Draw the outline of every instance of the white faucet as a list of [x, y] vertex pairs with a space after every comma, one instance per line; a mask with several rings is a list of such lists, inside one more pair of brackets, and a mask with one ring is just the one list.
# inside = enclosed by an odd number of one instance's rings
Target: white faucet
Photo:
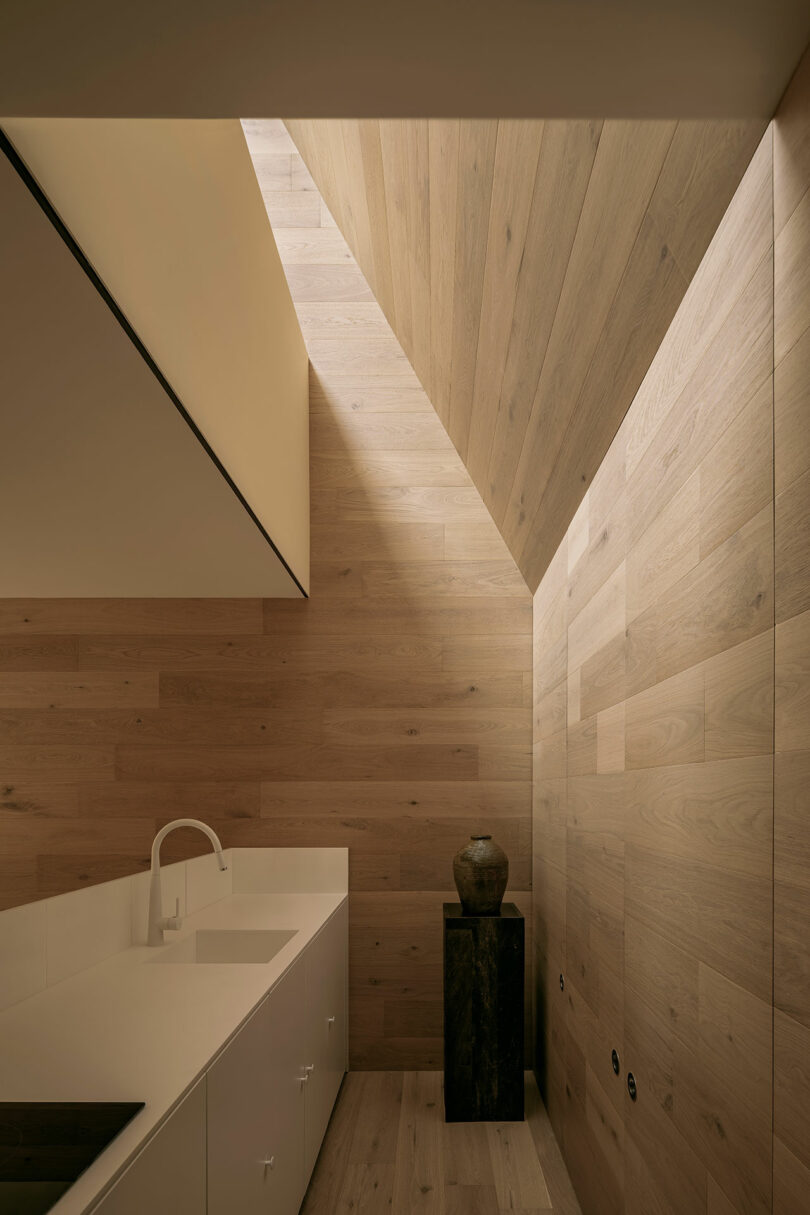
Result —
[[175, 916], [164, 917], [162, 911], [162, 895], [160, 861], [160, 848], [163, 841], [170, 832], [180, 827], [194, 827], [206, 834], [212, 843], [221, 871], [227, 871], [220, 840], [211, 827], [201, 821], [188, 818], [182, 818], [166, 824], [158, 833], [153, 842], [151, 853], [151, 871], [148, 912], [148, 935], [147, 942], [149, 946], [161, 946], [164, 942], [164, 929], [178, 930], [182, 925], [182, 918], [179, 913], [179, 897], [176, 902]]

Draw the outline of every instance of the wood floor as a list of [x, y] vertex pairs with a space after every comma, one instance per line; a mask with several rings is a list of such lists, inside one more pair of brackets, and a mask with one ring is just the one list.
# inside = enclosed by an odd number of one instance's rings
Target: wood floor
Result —
[[492, 1215], [538, 1215], [552, 1211], [560, 1215], [581, 1215], [533, 1076], [526, 1072], [526, 1121], [498, 1123], [444, 1123], [441, 1071], [369, 1072], [347, 1073], [302, 1210], [302, 1215]]

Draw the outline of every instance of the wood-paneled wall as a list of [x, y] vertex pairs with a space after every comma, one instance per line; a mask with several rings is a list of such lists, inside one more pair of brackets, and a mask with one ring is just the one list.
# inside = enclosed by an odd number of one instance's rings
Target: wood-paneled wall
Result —
[[[585, 1214], [801, 1215], [810, 1191], [810, 558], [810, 276], [810, 60], [808, 55], [773, 125], [768, 129], [627, 415], [535, 595], [534, 874], [538, 1064], [550, 1113]], [[633, 1103], [625, 1081], [632, 1070], [639, 1095]]]
[[[771, 1210], [771, 1108], [774, 551], [773, 547], [773, 278], [772, 133], [769, 128], [628, 413], [535, 596], [535, 718], [534, 847], [538, 1060], [549, 1110], [585, 1215], [730, 1212], [753, 1215]], [[627, 1072], [637, 1078], [637, 1102], [628, 1095]], [[618, 1077], [610, 1064], [614, 1048], [621, 1063]]]
[[287, 124], [360, 266], [531, 588], [535, 589], [637, 390], [764, 130], [764, 122], [466, 120], [297, 120]]
[[775, 324], [775, 587], [776, 639], [774, 901], [774, 1208], [778, 1215], [798, 1215], [810, 1201], [810, 56], [807, 52], [777, 114], [774, 129]]
[[[530, 877], [531, 596], [280, 122], [249, 126], [249, 142], [311, 357], [312, 580], [310, 601], [208, 600], [14, 600], [0, 602], [0, 902], [5, 907], [145, 868], [155, 827], [178, 815], [198, 815], [218, 829], [226, 846], [346, 845], [350, 848], [351, 1060], [353, 1068], [441, 1066], [441, 902], [454, 896], [450, 859], [472, 830], [491, 829], [510, 855], [512, 895], [528, 914]], [[177, 833], [165, 844], [169, 856], [190, 855], [202, 845]]]

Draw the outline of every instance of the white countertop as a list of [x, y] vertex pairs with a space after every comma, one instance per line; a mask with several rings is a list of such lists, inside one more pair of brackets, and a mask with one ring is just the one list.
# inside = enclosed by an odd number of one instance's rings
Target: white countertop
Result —
[[345, 899], [345, 894], [232, 894], [186, 917], [180, 933], [167, 932], [165, 949], [200, 928], [296, 929], [296, 935], [266, 964], [148, 964], [159, 951], [142, 945], [129, 948], [0, 1012], [0, 1099], [7, 1101], [144, 1101], [145, 1106], [53, 1207], [54, 1215], [81, 1215], [97, 1201], [200, 1076], [304, 948]]

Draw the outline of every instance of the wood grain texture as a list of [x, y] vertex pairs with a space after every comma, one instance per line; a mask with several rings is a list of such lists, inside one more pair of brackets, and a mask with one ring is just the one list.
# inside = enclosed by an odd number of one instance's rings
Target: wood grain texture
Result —
[[[772, 1206], [774, 902], [774, 711], [786, 741], [802, 747], [806, 696], [801, 624], [774, 626], [780, 574], [774, 548], [774, 469], [772, 186], [771, 131], [767, 132], [703, 260], [671, 208], [676, 166], [689, 159], [689, 133], [678, 127], [666, 148], [649, 219], [672, 230], [671, 253], [694, 277], [627, 414], [535, 594], [533, 863], [537, 1071], [554, 1128], [585, 1215], [771, 1215]], [[805, 766], [800, 759], [778, 769], [786, 806], [781, 847], [791, 892], [781, 906], [785, 963], [774, 972], [792, 1017], [806, 992], [795, 885], [804, 869], [794, 848], [803, 828]], [[795, 1128], [805, 1077], [790, 1070], [799, 1039], [795, 1033], [784, 1044], [783, 1123]], [[783, 1131], [785, 1151], [796, 1154], [795, 1129]], [[636, 1075], [638, 1101], [629, 1100], [626, 1072]], [[785, 554], [795, 582], [801, 565]], [[619, 1053], [619, 1076], [611, 1067], [611, 1050]]]
[[434, 1215], [548, 1215], [581, 1215], [533, 1078], [525, 1075], [526, 1122], [444, 1123], [441, 1075], [432, 1072], [352, 1071], [345, 1078], [302, 1209], [302, 1215], [334, 1215], [338, 1212], [357, 1212], [361, 1215], [409, 1215], [417, 1211]]
[[632, 400], [763, 132], [761, 122], [442, 120], [289, 121], [287, 127], [378, 301], [532, 589], [536, 587]]
[[806, 52], [776, 116], [774, 125], [775, 277], [775, 479], [776, 483], [775, 546], [776, 637], [775, 648], [774, 957], [774, 1211], [791, 1215], [806, 1205], [810, 1175], [810, 1074], [807, 1063], [810, 1040], [810, 819], [808, 800], [810, 785], [810, 554], [807, 535], [810, 482], [810, 399], [807, 374], [808, 340], [810, 333], [810, 277], [806, 271], [810, 246], [810, 155], [810, 55]]
[[[6, 906], [146, 868], [154, 828], [177, 815], [200, 816], [214, 824], [226, 845], [349, 846], [352, 901], [352, 1060], [366, 1067], [441, 1067], [440, 905], [453, 895], [451, 858], [472, 831], [492, 830], [510, 854], [513, 884], [529, 921], [531, 757], [531, 597], [342, 236], [323, 214], [320, 198], [281, 122], [250, 124], [256, 167], [312, 360], [312, 598], [291, 613], [279, 600], [0, 601], [0, 897]], [[390, 167], [389, 144], [373, 155], [376, 125], [336, 125], [333, 176], [346, 181], [349, 165]], [[396, 148], [419, 168], [427, 146], [402, 123]], [[422, 212], [404, 198], [410, 235], [426, 232]], [[353, 191], [354, 231], [363, 234], [365, 187]], [[423, 252], [414, 255], [411, 283], [429, 271]], [[177, 859], [198, 845], [178, 837], [171, 854]], [[380, 256], [377, 227], [365, 254]]]

